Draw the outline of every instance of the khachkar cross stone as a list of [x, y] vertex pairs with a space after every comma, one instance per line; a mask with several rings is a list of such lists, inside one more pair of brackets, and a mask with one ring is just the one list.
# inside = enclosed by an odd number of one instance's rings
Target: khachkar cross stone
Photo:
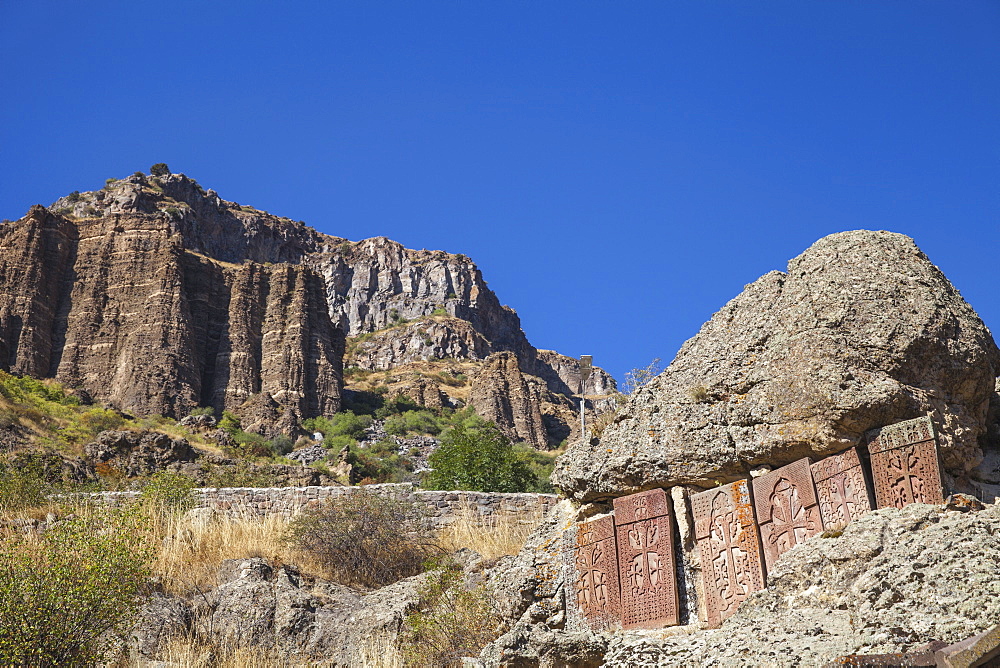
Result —
[[654, 628], [680, 624], [670, 506], [663, 488], [613, 499], [618, 553], [618, 563], [621, 588], [621, 616], [623, 628]]
[[933, 424], [929, 415], [873, 430], [866, 434], [871, 461], [877, 506], [901, 508], [913, 502], [934, 504], [943, 502], [940, 468]]
[[575, 579], [573, 594], [576, 609], [592, 628], [606, 628], [618, 622], [620, 610], [620, 600], [619, 577], [616, 556], [614, 521], [611, 516], [581, 523], [577, 526], [574, 561]]
[[739, 606], [751, 593], [764, 589], [765, 581], [759, 536], [747, 481], [741, 480], [733, 483], [693, 495], [691, 500], [702, 571], [701, 578], [708, 623], [710, 627], [716, 628], [737, 610]]
[[823, 526], [810, 467], [810, 460], [805, 458], [754, 479], [752, 484], [754, 501], [766, 567], [769, 571], [779, 557], [797, 544], [822, 531]]
[[814, 463], [811, 467], [823, 523], [825, 528], [842, 528], [850, 522], [873, 508], [861, 463], [856, 447]]

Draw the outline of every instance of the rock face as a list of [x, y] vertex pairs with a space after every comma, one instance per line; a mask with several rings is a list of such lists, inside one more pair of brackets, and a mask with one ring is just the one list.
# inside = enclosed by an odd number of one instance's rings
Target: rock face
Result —
[[482, 417], [495, 422], [512, 440], [533, 443], [546, 443], [546, 433], [540, 409], [541, 397], [544, 387], [542, 383], [521, 373], [517, 359], [512, 353], [500, 352], [490, 357], [472, 382], [471, 402]]
[[[516, 313], [499, 302], [469, 258], [440, 251], [413, 251], [383, 237], [356, 242], [319, 233], [303, 224], [223, 200], [184, 175], [149, 176], [136, 174], [95, 192], [75, 193], [56, 201], [49, 209], [34, 206], [25, 218], [0, 227], [0, 369], [42, 378], [52, 377], [106, 405], [137, 413], [182, 417], [197, 405], [236, 412], [248, 428], [269, 435], [294, 432], [303, 418], [334, 413], [341, 407], [344, 336], [364, 337], [352, 343], [351, 364], [365, 370], [386, 370], [419, 360], [483, 360], [498, 350], [514, 354], [525, 373], [542, 378], [553, 393], [573, 393], [573, 360], [553, 353], [538, 354], [525, 337]], [[596, 369], [593, 387], [614, 388], [612, 379]]]
[[343, 336], [329, 320], [322, 279], [307, 267], [283, 264], [268, 266], [247, 260], [236, 266], [186, 248], [181, 223], [166, 214], [135, 211], [73, 221], [36, 206], [25, 219], [0, 227], [0, 283], [8, 293], [0, 302], [0, 362], [13, 373], [52, 378], [84, 390], [96, 400], [122, 410], [179, 417], [201, 404], [236, 411], [253, 395], [267, 395], [287, 423], [339, 409]]
[[948, 281], [908, 237], [888, 232], [857, 231], [828, 235], [789, 263], [787, 273], [772, 272], [758, 279], [712, 317], [680, 351], [671, 366], [628, 401], [598, 441], [574, 444], [558, 463], [552, 482], [580, 501], [613, 496], [645, 488], [683, 483], [707, 486], [732, 480], [763, 464], [778, 467], [804, 456], [821, 457], [856, 445], [866, 430], [930, 413], [938, 427], [943, 466], [958, 487], [984, 457], [978, 440], [987, 433], [987, 413], [1000, 365], [1000, 353], [988, 329]]

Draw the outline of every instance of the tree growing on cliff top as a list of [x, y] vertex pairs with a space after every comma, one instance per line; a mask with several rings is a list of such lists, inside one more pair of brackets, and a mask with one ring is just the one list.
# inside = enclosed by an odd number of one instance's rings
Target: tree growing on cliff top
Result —
[[528, 490], [534, 481], [534, 476], [526, 462], [515, 452], [509, 439], [491, 422], [481, 427], [469, 429], [462, 425], [456, 426], [445, 433], [439, 446], [429, 458], [431, 468], [425, 485], [430, 489], [496, 492], [523, 492]]

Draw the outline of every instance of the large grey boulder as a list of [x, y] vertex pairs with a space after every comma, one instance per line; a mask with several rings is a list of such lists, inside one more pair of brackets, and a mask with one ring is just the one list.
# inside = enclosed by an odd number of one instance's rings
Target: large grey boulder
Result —
[[599, 439], [574, 443], [558, 462], [552, 481], [575, 499], [589, 501], [647, 488], [685, 483], [706, 486], [735, 479], [762, 464], [781, 466], [804, 456], [820, 458], [855, 445], [867, 430], [931, 412], [939, 428], [943, 466], [959, 485], [984, 457], [978, 440], [985, 434], [987, 411], [1000, 365], [1000, 353], [988, 329], [938, 268], [906, 236], [884, 231], [853, 231], [826, 236], [789, 263], [787, 272], [768, 272], [722, 308], [679, 352], [669, 368], [630, 398]]
[[256, 648], [272, 651], [290, 665], [321, 665], [330, 667], [368, 665], [381, 653], [394, 646], [407, 614], [417, 606], [426, 574], [415, 576], [376, 590], [367, 592], [305, 576], [290, 566], [273, 567], [261, 558], [225, 560], [219, 570], [219, 586], [192, 599], [155, 597], [143, 608], [131, 635], [131, 649], [134, 656], [147, 659], [157, 658], [172, 638], [184, 635], [194, 638], [202, 644], [236, 648]]

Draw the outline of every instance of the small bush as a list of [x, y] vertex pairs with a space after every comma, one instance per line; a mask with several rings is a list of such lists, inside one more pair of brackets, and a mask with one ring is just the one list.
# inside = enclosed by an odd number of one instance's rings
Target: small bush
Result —
[[372, 418], [367, 415], [357, 415], [351, 410], [336, 414], [331, 418], [321, 417], [311, 418], [303, 421], [302, 425], [304, 429], [311, 432], [318, 431], [326, 437], [335, 436], [347, 436], [357, 440], [363, 437], [366, 431], [371, 424]]
[[190, 416], [214, 416], [215, 411], [213, 407], [209, 406], [203, 407], [197, 407], [190, 412]]
[[72, 191], [67, 197], [67, 201], [74, 203], [79, 202], [82, 198], [82, 194], [78, 191]]
[[192, 479], [181, 474], [165, 471], [160, 471], [153, 474], [143, 488], [141, 494], [141, 498], [156, 509], [171, 512], [185, 512], [195, 506], [195, 484]]
[[171, 174], [171, 171], [166, 163], [154, 163], [150, 168], [150, 173], [155, 176], [166, 176]]
[[432, 573], [420, 591], [421, 603], [418, 610], [407, 616], [401, 639], [407, 666], [463, 666], [462, 657], [477, 656], [483, 648], [497, 637], [500, 620], [498, 612], [492, 603], [493, 596], [485, 583], [470, 588], [464, 583], [462, 572], [456, 568], [447, 568]]
[[241, 430], [241, 419], [236, 415], [227, 411], [223, 411], [221, 419], [218, 424], [218, 427], [231, 435], [234, 435]]
[[13, 511], [40, 505], [45, 502], [45, 496], [48, 490], [48, 486], [41, 471], [37, 467], [27, 466], [6, 466], [0, 465], [0, 512]]
[[137, 516], [129, 513], [111, 513], [105, 518], [65, 520], [40, 535], [8, 535], [0, 545], [0, 666], [100, 665], [107, 659], [113, 635], [126, 631], [148, 582], [149, 570], [147, 564], [153, 555]]
[[343, 584], [370, 587], [384, 586], [421, 572], [425, 560], [440, 552], [430, 532], [421, 526], [421, 519], [410, 504], [373, 493], [358, 491], [329, 501], [318, 509], [303, 512], [289, 524], [288, 542], [319, 560]]
[[390, 417], [385, 421], [385, 431], [391, 435], [404, 436], [410, 433], [429, 434], [435, 435], [441, 432], [441, 426], [435, 416], [429, 410], [408, 410], [401, 414]]

